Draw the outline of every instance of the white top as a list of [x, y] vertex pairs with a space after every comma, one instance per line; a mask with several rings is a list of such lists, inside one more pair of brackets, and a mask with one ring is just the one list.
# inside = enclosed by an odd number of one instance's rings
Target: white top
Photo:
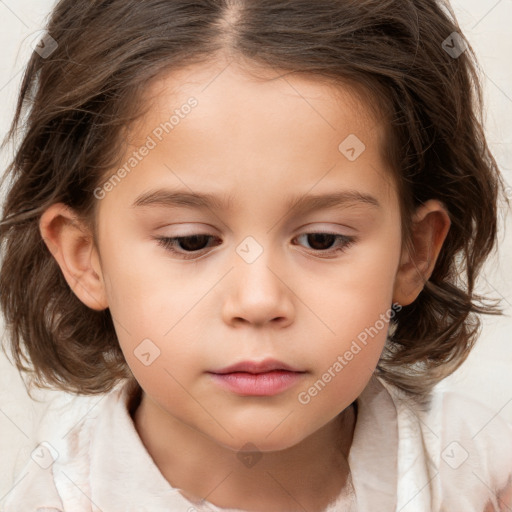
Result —
[[[357, 401], [358, 409], [357, 420], [348, 460], [351, 472], [351, 486], [325, 511], [434, 512], [503, 512], [512, 510], [512, 427], [492, 411], [478, 403], [454, 393], [434, 392], [429, 411], [425, 412], [396, 388], [374, 376]], [[225, 511], [209, 503], [189, 501], [163, 477], [137, 434], [129, 410], [132, 396], [125, 381], [105, 396], [71, 398], [61, 406], [62, 423], [58, 427], [54, 425], [39, 439], [42, 443], [32, 453], [31, 460], [16, 478], [12, 489], [0, 505], [1, 512], [158, 512], [181, 511], [186, 512]]]

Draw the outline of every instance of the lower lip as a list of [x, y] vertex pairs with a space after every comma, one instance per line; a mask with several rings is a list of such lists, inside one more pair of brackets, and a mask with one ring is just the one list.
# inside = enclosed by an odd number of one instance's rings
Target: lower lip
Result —
[[254, 374], [243, 372], [236, 372], [225, 374], [211, 374], [213, 379], [222, 387], [243, 396], [272, 396], [282, 392], [292, 387], [301, 379], [303, 372], [281, 371], [277, 370], [263, 373]]

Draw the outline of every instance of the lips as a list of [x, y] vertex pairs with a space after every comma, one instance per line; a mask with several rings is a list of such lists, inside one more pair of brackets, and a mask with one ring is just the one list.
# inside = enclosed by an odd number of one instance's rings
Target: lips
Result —
[[268, 359], [260, 362], [252, 361], [245, 361], [217, 370], [211, 371], [212, 380], [223, 389], [242, 396], [272, 396], [281, 393], [297, 384], [303, 377], [306, 372], [292, 367], [280, 361]]
[[302, 373], [302, 371], [292, 367], [280, 361], [273, 359], [267, 359], [261, 362], [251, 361], [245, 361], [238, 363], [232, 365], [219, 370], [215, 370], [210, 373], [223, 374], [241, 372], [256, 374], [282, 370], [285, 371]]

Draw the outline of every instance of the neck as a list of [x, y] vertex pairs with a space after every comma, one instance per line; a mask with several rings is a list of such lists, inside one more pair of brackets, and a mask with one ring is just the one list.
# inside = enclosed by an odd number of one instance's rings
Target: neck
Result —
[[186, 425], [163, 410], [142, 392], [140, 403], [132, 406], [132, 415], [136, 429], [144, 445], [162, 474], [173, 487], [179, 489], [191, 501], [203, 499], [223, 508], [241, 508], [247, 510], [264, 510], [271, 512], [299, 510], [320, 511], [326, 508], [349, 484], [348, 458], [356, 420], [355, 404], [346, 409], [331, 421], [295, 446], [280, 451], [242, 454], [220, 445], [210, 438]]

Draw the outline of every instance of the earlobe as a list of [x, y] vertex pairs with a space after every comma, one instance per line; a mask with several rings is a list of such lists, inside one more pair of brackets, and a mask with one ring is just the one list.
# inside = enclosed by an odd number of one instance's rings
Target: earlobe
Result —
[[98, 255], [91, 232], [71, 208], [62, 203], [57, 203], [48, 208], [41, 217], [39, 227], [42, 238], [58, 264], [68, 284], [78, 298], [89, 308], [100, 311], [108, 307], [103, 279]]
[[450, 218], [443, 204], [436, 200], [429, 200], [418, 208], [412, 220], [411, 235], [411, 247], [404, 246], [395, 282], [393, 301], [405, 305], [409, 305], [418, 297], [432, 273], [451, 225]]

